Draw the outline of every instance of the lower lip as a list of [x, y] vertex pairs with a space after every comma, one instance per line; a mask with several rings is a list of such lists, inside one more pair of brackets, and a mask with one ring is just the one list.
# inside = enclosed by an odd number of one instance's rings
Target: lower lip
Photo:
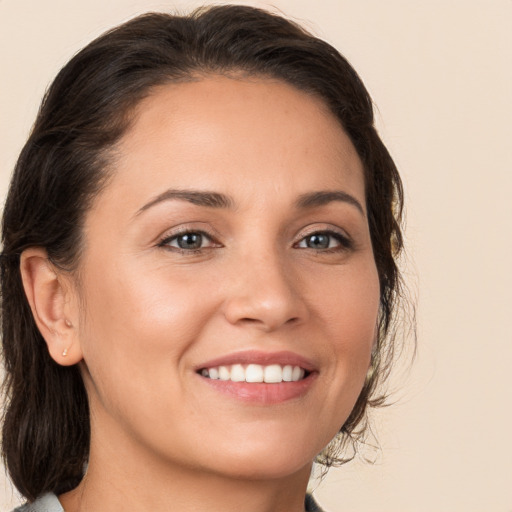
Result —
[[313, 372], [303, 379], [295, 382], [267, 383], [254, 383], [225, 381], [217, 379], [211, 379], [199, 376], [204, 382], [215, 390], [222, 393], [244, 402], [255, 404], [269, 405], [283, 403], [304, 396], [308, 391], [316, 379], [317, 373]]

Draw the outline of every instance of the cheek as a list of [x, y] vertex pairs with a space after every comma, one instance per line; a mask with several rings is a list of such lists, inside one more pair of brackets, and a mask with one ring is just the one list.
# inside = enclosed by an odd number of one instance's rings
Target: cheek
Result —
[[[317, 319], [328, 333], [331, 340], [336, 340], [331, 344], [327, 344], [333, 351], [340, 350], [352, 352], [367, 351], [372, 345], [375, 339], [380, 297], [379, 279], [373, 258], [365, 258], [359, 264], [337, 270], [331, 274], [329, 279], [323, 279], [321, 288], [316, 287], [315, 293], [311, 295], [311, 304], [310, 308], [313, 312], [313, 317]], [[312, 282], [309, 288], [314, 291], [315, 287]]]
[[207, 317], [212, 313], [208, 294], [198, 294], [197, 287], [175, 276], [165, 279], [166, 273], [123, 273], [118, 268], [113, 279], [90, 275], [86, 292], [87, 316], [82, 337], [84, 346], [84, 360], [87, 367], [84, 377], [94, 417], [100, 428], [112, 428], [111, 420], [125, 432], [149, 440], [154, 439], [156, 445], [170, 453], [178, 448], [166, 445], [172, 437], [165, 433], [170, 430], [176, 432], [182, 422], [190, 427], [197, 424], [194, 410], [186, 401], [187, 393], [184, 388], [187, 354], [190, 347], [199, 336]]
[[86, 315], [81, 336], [84, 358], [97, 388], [109, 385], [109, 394], [122, 382], [124, 387], [134, 385], [140, 393], [150, 380], [148, 374], [156, 385], [169, 386], [169, 373], [183, 370], [183, 356], [198, 337], [215, 307], [213, 293], [205, 292], [204, 286], [198, 287], [193, 280], [160, 271], [146, 273], [123, 271], [118, 268], [109, 272], [96, 273], [90, 272], [87, 277], [87, 285], [84, 291]]
[[330, 282], [323, 292], [316, 295], [316, 317], [319, 330], [324, 334], [324, 340], [319, 343], [323, 358], [332, 362], [328, 367], [329, 374], [327, 381], [331, 383], [324, 406], [323, 416], [331, 419], [331, 423], [334, 428], [333, 435], [345, 421], [354, 406], [364, 384], [370, 361], [372, 349], [376, 339], [380, 292], [378, 275], [372, 259], [360, 266], [348, 269]]

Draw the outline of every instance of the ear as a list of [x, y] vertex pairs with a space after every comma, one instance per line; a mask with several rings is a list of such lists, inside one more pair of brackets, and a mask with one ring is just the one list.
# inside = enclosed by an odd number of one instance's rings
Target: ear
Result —
[[20, 260], [20, 271], [25, 292], [36, 324], [46, 342], [50, 355], [58, 364], [66, 366], [75, 364], [82, 360], [82, 353], [78, 335], [78, 321], [79, 317], [74, 289], [69, 276], [60, 271], [51, 263], [45, 250], [41, 248], [29, 248], [22, 252]]

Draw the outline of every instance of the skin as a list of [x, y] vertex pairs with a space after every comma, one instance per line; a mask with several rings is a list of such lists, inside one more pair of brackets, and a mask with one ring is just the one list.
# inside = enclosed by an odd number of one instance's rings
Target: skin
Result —
[[[341, 126], [320, 100], [275, 80], [210, 76], [195, 82], [158, 87], [138, 107], [134, 122], [115, 150], [114, 175], [86, 216], [83, 251], [77, 275], [69, 276], [51, 267], [38, 249], [26, 251], [21, 261], [25, 287], [37, 321], [55, 360], [61, 364], [80, 363], [90, 401], [92, 431], [90, 461], [86, 477], [77, 489], [59, 498], [67, 512], [102, 510], [168, 511], [170, 502], [178, 510], [301, 512], [313, 458], [333, 437], [349, 415], [363, 385], [374, 341], [379, 303], [379, 287], [366, 216], [362, 163]], [[314, 381], [301, 396], [274, 404], [250, 403], [217, 391], [195, 372], [199, 364], [247, 349], [261, 352], [290, 351], [312, 362], [316, 371]], [[201, 206], [179, 198], [154, 201], [168, 190], [216, 192], [231, 198], [229, 207]], [[307, 207], [296, 206], [302, 196], [320, 191], [337, 191], [350, 196]], [[179, 249], [177, 235], [182, 231], [207, 233], [199, 250]], [[313, 246], [312, 233], [327, 233], [328, 248]]]

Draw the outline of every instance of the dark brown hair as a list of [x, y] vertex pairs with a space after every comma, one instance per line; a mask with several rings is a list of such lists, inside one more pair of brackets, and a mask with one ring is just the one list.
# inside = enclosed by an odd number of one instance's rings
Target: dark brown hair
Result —
[[[30, 500], [47, 491], [62, 493], [76, 486], [82, 477], [89, 450], [89, 414], [87, 398], [78, 366], [60, 367], [50, 357], [44, 341], [35, 324], [22, 285], [19, 267], [21, 251], [31, 246], [43, 247], [54, 264], [71, 272], [79, 264], [83, 219], [95, 196], [109, 178], [109, 152], [129, 126], [134, 108], [157, 85], [194, 79], [208, 73], [226, 74], [235, 73], [278, 79], [322, 99], [343, 126], [364, 165], [368, 220], [380, 284], [380, 309], [378, 338], [372, 361], [372, 371], [348, 420], [341, 427], [338, 444], [342, 447], [360, 438], [368, 407], [381, 404], [383, 399], [377, 392], [377, 381], [388, 373], [393, 345], [393, 314], [399, 290], [399, 276], [395, 260], [402, 246], [401, 230], [402, 188], [396, 167], [375, 130], [371, 98], [354, 69], [333, 47], [286, 19], [255, 8], [240, 6], [216, 6], [198, 10], [186, 17], [152, 12], [134, 19], [102, 35], [81, 51], [62, 69], [47, 92], [29, 138], [20, 155], [12, 179], [3, 217], [3, 252], [1, 256], [1, 316], [6, 398], [2, 451], [9, 473], [18, 490]], [[318, 459], [327, 465], [345, 460], [342, 451], [326, 450]]]

